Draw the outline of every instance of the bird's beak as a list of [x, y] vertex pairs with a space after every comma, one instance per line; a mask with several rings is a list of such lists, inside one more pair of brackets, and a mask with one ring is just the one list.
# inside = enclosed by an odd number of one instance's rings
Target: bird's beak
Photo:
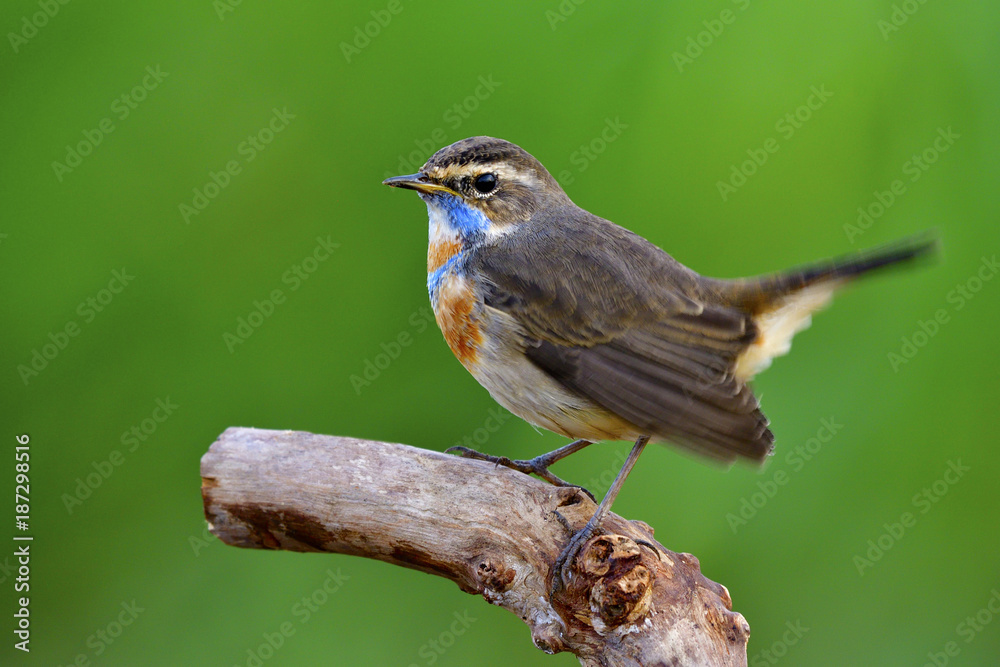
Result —
[[432, 182], [423, 174], [417, 173], [418, 174], [405, 175], [389, 178], [383, 181], [383, 184], [388, 186], [415, 190], [421, 193], [430, 194], [440, 192], [458, 196], [457, 193], [445, 186]]

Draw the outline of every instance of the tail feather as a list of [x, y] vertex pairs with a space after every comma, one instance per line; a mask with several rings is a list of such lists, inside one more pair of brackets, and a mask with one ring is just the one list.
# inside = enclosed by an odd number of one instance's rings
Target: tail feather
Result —
[[730, 283], [735, 304], [747, 312], [752, 317], [755, 333], [753, 340], [737, 358], [735, 376], [744, 383], [769, 366], [773, 358], [788, 353], [793, 335], [810, 325], [812, 314], [829, 303], [836, 289], [849, 280], [875, 270], [910, 261], [935, 252], [938, 242], [933, 233], [925, 233], [847, 256], [785, 272]]
[[834, 281], [838, 284], [879, 269], [912, 261], [922, 257], [933, 255], [939, 249], [939, 242], [933, 230], [922, 233], [845, 256], [777, 273], [731, 282], [736, 303], [753, 314], [763, 313], [784, 304], [788, 296], [819, 283]]

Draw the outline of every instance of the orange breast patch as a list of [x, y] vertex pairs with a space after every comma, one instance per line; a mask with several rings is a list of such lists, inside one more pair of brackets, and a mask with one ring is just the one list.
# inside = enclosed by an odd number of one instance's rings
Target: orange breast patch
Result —
[[483, 335], [478, 323], [473, 316], [475, 301], [471, 286], [464, 279], [452, 276], [445, 280], [440, 287], [435, 312], [436, 320], [453, 354], [466, 366], [477, 363], [478, 359], [478, 349], [483, 341]]
[[442, 266], [462, 249], [462, 242], [449, 240], [445, 241], [431, 242], [428, 247], [427, 269], [428, 273], [432, 273]]

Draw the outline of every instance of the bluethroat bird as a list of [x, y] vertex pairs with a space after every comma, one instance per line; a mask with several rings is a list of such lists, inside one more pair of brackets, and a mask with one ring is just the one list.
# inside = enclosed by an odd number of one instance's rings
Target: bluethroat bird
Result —
[[436, 152], [416, 174], [388, 178], [385, 185], [416, 190], [429, 212], [428, 288], [437, 323], [454, 355], [503, 407], [531, 423], [576, 440], [530, 461], [513, 461], [457, 447], [461, 454], [500, 463], [559, 485], [567, 484], [549, 471], [550, 465], [598, 440], [629, 440], [635, 443], [618, 475], [585, 528], [573, 536], [557, 562], [556, 578], [566, 582], [567, 568], [583, 544], [592, 537], [648, 441], [670, 443], [727, 463], [740, 459], [761, 462], [772, 452], [774, 435], [748, 382], [776, 356], [788, 353], [792, 336], [810, 324], [811, 314], [826, 304], [836, 289], [861, 274], [929, 253], [936, 241], [924, 235], [838, 259], [775, 274], [734, 280], [702, 277], [642, 237], [576, 206], [541, 163], [514, 143], [482, 135], [459, 141]]

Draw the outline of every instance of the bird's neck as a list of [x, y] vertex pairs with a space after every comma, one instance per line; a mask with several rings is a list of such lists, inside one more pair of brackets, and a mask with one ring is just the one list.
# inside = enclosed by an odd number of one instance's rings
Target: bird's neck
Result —
[[468, 251], [486, 238], [491, 224], [488, 218], [480, 211], [469, 206], [454, 196], [433, 196], [425, 198], [428, 208], [429, 219], [428, 270], [428, 288], [432, 302], [436, 300], [438, 288], [446, 274], [460, 270], [461, 261]]

